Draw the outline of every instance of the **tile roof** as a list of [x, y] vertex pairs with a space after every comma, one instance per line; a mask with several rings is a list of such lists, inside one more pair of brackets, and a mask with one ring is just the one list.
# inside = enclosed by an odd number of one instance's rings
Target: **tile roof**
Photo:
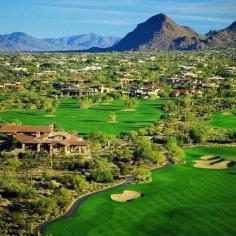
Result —
[[28, 126], [12, 125], [4, 125], [0, 126], [0, 133], [25, 133], [23, 132], [27, 133], [36, 132], [49, 133], [53, 130], [48, 126]]
[[47, 144], [52, 145], [59, 144], [65, 146], [75, 145], [76, 146], [88, 146], [91, 144], [87, 141], [83, 140], [80, 138], [74, 135], [73, 134], [70, 138], [62, 140], [52, 139], [47, 139], [49, 138], [44, 136], [38, 137], [33, 136], [29, 135], [21, 134], [16, 134], [14, 137], [15, 139], [21, 143], [28, 144]]

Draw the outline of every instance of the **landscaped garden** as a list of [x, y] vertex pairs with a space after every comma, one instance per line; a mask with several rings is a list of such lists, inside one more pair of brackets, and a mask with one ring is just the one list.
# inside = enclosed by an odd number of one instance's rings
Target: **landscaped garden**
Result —
[[[49, 125], [50, 123], [54, 123], [61, 129], [69, 131], [77, 131], [83, 136], [95, 131], [99, 131], [110, 134], [118, 134], [123, 131], [137, 130], [146, 127], [152, 123], [158, 121], [161, 115], [161, 105], [165, 100], [160, 99], [158, 100], [139, 100], [138, 104], [136, 109], [130, 110], [125, 109], [123, 102], [119, 100], [115, 101], [111, 104], [101, 104], [95, 105], [88, 109], [80, 109], [78, 106], [78, 100], [72, 99], [62, 100], [59, 105], [54, 115], [43, 112], [28, 112], [12, 111], [0, 113], [0, 118], [7, 122], [20, 122], [24, 125]], [[116, 115], [116, 122], [109, 122], [109, 117], [111, 113]]]
[[[149, 235], [221, 235], [235, 235], [236, 231], [236, 201], [236, 191], [235, 187], [236, 183], [235, 167], [222, 170], [214, 170], [197, 168], [193, 167], [193, 161], [207, 155], [215, 155], [231, 161], [236, 161], [236, 147], [199, 147], [195, 148], [190, 148], [185, 150], [186, 160], [186, 164], [182, 165], [175, 165], [154, 171], [153, 174], [153, 182], [146, 184], [132, 184], [120, 187], [116, 189], [100, 193], [86, 200], [73, 215], [61, 221], [49, 225], [43, 231], [49, 235], [62, 236], [95, 235]], [[113, 201], [110, 194], [120, 194], [125, 190], [133, 190], [142, 193], [142, 197], [124, 203]]]

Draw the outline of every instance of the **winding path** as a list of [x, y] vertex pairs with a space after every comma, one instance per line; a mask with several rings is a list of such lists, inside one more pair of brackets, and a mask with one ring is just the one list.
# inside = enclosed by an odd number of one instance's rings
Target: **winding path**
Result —
[[94, 192], [88, 194], [75, 200], [67, 212], [62, 215], [52, 220], [46, 221], [46, 222], [41, 224], [34, 229], [34, 232], [39, 234], [37, 235], [43, 235], [43, 231], [47, 226], [51, 224], [62, 220], [74, 214], [79, 208], [82, 203], [87, 199], [91, 197], [96, 194], [111, 190], [115, 189], [122, 186], [133, 182], [134, 180], [134, 176], [128, 176], [123, 182], [110, 187], [105, 188], [101, 190]]
[[[89, 198], [99, 193], [105, 192], [106, 191], [113, 190], [117, 188], [125, 185], [134, 182], [134, 176], [128, 176], [123, 182], [110, 187], [108, 187], [98, 191], [90, 193], [82, 197], [81, 197], [74, 201], [68, 211], [62, 215], [52, 220], [46, 221], [46, 222], [41, 224], [34, 229], [34, 232], [39, 234], [37, 235], [43, 235], [43, 230], [49, 225], [56, 222], [60, 221], [69, 217], [76, 213], [82, 203]], [[167, 159], [167, 163], [165, 166], [152, 168], [151, 171], [154, 171], [158, 169], [167, 168], [174, 164]]]

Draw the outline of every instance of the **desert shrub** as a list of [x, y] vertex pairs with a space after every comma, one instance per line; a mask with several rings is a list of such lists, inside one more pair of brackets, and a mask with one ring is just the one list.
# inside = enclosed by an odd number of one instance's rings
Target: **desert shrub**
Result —
[[114, 113], [110, 113], [108, 118], [108, 122], [112, 123], [116, 123], [117, 121], [117, 115]]
[[134, 152], [134, 155], [137, 161], [143, 161], [147, 162], [148, 161], [154, 163], [163, 163], [164, 159], [164, 157], [163, 155], [158, 148], [156, 144], [155, 144], [150, 140], [144, 137], [142, 137], [137, 139], [136, 140], [136, 148]]
[[82, 109], [86, 109], [90, 108], [93, 104], [93, 100], [90, 98], [84, 98], [80, 100], [79, 104], [79, 108]]
[[80, 175], [75, 175], [70, 177], [68, 183], [69, 181], [70, 185], [72, 188], [73, 189], [78, 193], [80, 193], [84, 191], [88, 186], [88, 183], [84, 177]]
[[172, 158], [175, 162], [182, 162], [184, 157], [184, 152], [181, 147], [179, 147], [175, 138], [174, 137], [170, 137], [167, 139], [167, 143], [166, 146], [168, 150], [171, 154]]
[[134, 109], [138, 104], [138, 100], [137, 100], [133, 98], [126, 97], [124, 100], [124, 104], [125, 108], [130, 109]]
[[135, 180], [139, 183], [147, 183], [152, 181], [152, 174], [150, 170], [149, 169], [139, 168], [135, 171]]
[[111, 171], [110, 170], [100, 169], [96, 169], [92, 171], [91, 176], [93, 179], [94, 180], [97, 182], [106, 183], [112, 182], [113, 180], [113, 175]]
[[57, 204], [61, 207], [65, 209], [66, 209], [71, 202], [73, 198], [72, 195], [71, 191], [66, 188], [63, 187], [61, 188], [55, 192], [55, 199], [57, 200]]
[[57, 201], [55, 199], [47, 197], [45, 197], [40, 199], [36, 202], [35, 206], [35, 210], [40, 214], [50, 214], [57, 212]]

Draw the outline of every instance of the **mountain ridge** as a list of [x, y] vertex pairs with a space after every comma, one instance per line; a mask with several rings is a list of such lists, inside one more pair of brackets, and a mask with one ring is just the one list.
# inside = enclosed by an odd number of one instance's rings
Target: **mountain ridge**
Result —
[[[137, 25], [137, 26], [134, 30], [130, 32], [116, 44], [112, 47], [103, 49], [94, 47], [90, 49], [85, 51], [93, 53], [97, 52], [128, 51], [162, 51], [185, 50], [201, 50], [215, 48], [225, 48], [233, 46], [236, 46], [236, 21], [229, 26], [224, 29], [211, 31], [204, 35], [199, 34], [188, 26], [182, 26], [177, 24], [169, 17], [162, 13], [157, 15], [153, 16], [144, 22]], [[141, 37], [145, 35], [144, 39]]]
[[65, 37], [57, 38], [53, 38], [39, 39], [22, 32], [13, 32], [15, 33], [0, 35], [0, 51], [52, 51], [81, 50], [85, 50], [95, 46], [103, 48], [104, 47], [109, 47], [117, 43], [120, 39], [119, 37], [111, 36], [101, 36], [94, 33]]
[[179, 25], [169, 17], [162, 13], [160, 13], [151, 17], [137, 26], [134, 30], [126, 34], [122, 39], [112, 36], [100, 36], [93, 33], [68, 37], [54, 38], [38, 39], [21, 32], [17, 32], [6, 35], [0, 35], [0, 50], [13, 51], [64, 51], [87, 52], [91, 53], [100, 52], [109, 52], [116, 51], [120, 52], [127, 51], [154, 51], [189, 50], [199, 50], [211, 48], [224, 48], [234, 46], [236, 46], [236, 21], [224, 29], [218, 30], [210, 30], [206, 35], [201, 35], [189, 27]]

